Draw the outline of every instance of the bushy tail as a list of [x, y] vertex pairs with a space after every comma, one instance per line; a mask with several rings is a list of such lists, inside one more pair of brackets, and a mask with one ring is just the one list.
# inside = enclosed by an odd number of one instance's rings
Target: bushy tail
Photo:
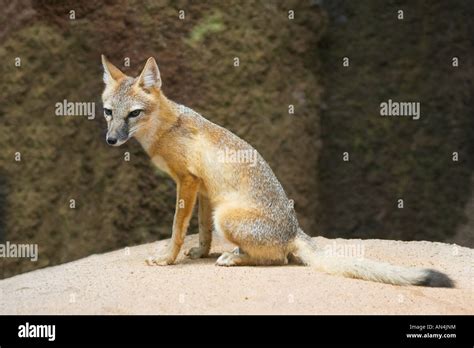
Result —
[[300, 229], [296, 238], [293, 243], [293, 255], [297, 257], [303, 264], [310, 266], [327, 273], [351, 278], [355, 278], [397, 285], [412, 285], [436, 287], [454, 287], [454, 282], [445, 274], [435, 270], [429, 269], [409, 268], [396, 266], [389, 264], [363, 259], [325, 255], [323, 252], [317, 251], [313, 241]]

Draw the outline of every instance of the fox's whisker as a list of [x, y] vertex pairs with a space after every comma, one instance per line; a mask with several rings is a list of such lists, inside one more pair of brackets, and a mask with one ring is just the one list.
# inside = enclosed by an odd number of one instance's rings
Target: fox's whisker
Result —
[[137, 129], [130, 131], [129, 134], [130, 137], [136, 133]]
[[129, 137], [133, 136], [140, 128], [141, 127], [137, 125], [137, 126], [132, 127], [129, 131]]

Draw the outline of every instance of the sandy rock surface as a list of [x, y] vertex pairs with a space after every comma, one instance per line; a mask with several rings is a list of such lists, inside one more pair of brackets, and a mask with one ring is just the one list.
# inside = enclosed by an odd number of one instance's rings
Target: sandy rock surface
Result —
[[[364, 257], [406, 266], [431, 267], [448, 273], [457, 282], [457, 288], [453, 289], [395, 286], [328, 275], [306, 267], [294, 265], [265, 267], [218, 267], [213, 264], [219, 252], [233, 247], [219, 240], [214, 241], [212, 259], [189, 260], [181, 254], [176, 265], [164, 267], [147, 266], [145, 260], [157, 250], [164, 247], [168, 240], [123, 249], [99, 255], [94, 255], [72, 262], [19, 275], [0, 281], [0, 313], [5, 314], [474, 314], [474, 280], [472, 268], [474, 259], [474, 250], [450, 244], [427, 242], [408, 242], [381, 240], [357, 240], [327, 239], [319, 237], [314, 238], [323, 250], [339, 253], [363, 252]], [[197, 244], [197, 235], [187, 237], [183, 250]]]

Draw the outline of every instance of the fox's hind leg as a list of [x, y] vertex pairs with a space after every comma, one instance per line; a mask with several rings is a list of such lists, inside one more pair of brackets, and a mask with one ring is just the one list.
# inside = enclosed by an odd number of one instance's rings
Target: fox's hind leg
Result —
[[221, 266], [240, 266], [263, 265], [283, 265], [288, 263], [288, 260], [284, 252], [276, 248], [262, 246], [258, 248], [252, 248], [250, 253], [245, 251], [240, 247], [231, 252], [223, 252], [216, 262], [216, 265]]
[[256, 212], [250, 209], [222, 207], [215, 211], [214, 220], [214, 224], [217, 232], [226, 237], [229, 241], [238, 246], [233, 252], [226, 252], [221, 255], [216, 262], [217, 265], [222, 266], [266, 265], [284, 264], [288, 263], [287, 256], [288, 252], [287, 243], [283, 240], [279, 240], [278, 226], [276, 226]]
[[236, 248], [231, 252], [226, 252], [222, 253], [220, 257], [216, 260], [216, 265], [223, 266], [228, 266], [249, 265], [256, 265], [255, 260], [252, 259], [249, 255], [244, 253], [240, 251], [240, 248]]

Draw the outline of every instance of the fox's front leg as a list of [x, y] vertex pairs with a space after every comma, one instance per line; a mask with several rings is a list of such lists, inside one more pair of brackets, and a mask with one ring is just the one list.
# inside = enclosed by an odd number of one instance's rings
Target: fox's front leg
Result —
[[175, 214], [174, 218], [172, 235], [171, 240], [171, 244], [168, 249], [164, 254], [160, 255], [155, 258], [148, 261], [149, 264], [164, 265], [173, 264], [177, 257], [184, 241], [184, 239], [193, 211], [199, 186], [199, 182], [197, 178], [190, 176], [188, 176], [177, 182], [177, 197]]
[[200, 192], [199, 197], [198, 217], [199, 223], [199, 246], [189, 249], [185, 254], [193, 259], [208, 257], [210, 249], [212, 240], [212, 210], [209, 199], [204, 195]]

